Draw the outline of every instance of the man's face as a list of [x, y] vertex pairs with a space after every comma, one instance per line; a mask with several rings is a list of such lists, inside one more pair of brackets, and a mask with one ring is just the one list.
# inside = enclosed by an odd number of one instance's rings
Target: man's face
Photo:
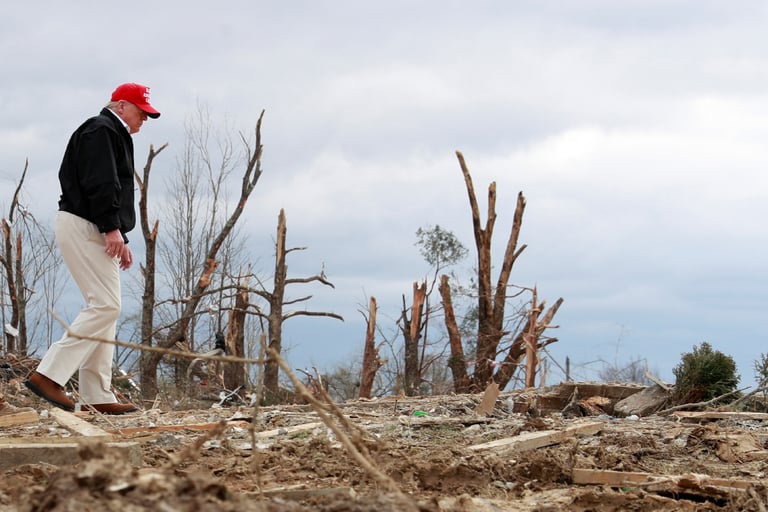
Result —
[[146, 113], [134, 104], [121, 99], [116, 110], [118, 114], [128, 126], [131, 134], [138, 133], [143, 123], [148, 117]]

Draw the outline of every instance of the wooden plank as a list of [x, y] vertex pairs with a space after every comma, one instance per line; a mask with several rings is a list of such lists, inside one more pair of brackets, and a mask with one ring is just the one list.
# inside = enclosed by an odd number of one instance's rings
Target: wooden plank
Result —
[[304, 424], [263, 431], [255, 433], [255, 436], [262, 439], [271, 437], [275, 437], [279, 435], [290, 434], [306, 431], [310, 431], [325, 425], [321, 422], [313, 422]]
[[675, 411], [671, 414], [682, 419], [731, 419], [754, 420], [768, 420], [768, 413], [748, 412], [720, 411]]
[[[66, 443], [17, 443], [0, 445], [0, 469], [6, 469], [24, 464], [38, 464], [45, 463], [59, 466], [76, 464], [80, 462], [79, 453], [80, 445], [76, 441]], [[138, 467], [142, 466], [142, 455], [139, 443], [125, 442], [117, 442], [113, 443], [106, 443], [105, 446], [114, 449], [134, 466]]]
[[704, 475], [689, 474], [681, 475], [662, 475], [639, 472], [628, 472], [574, 468], [572, 472], [572, 483], [580, 485], [605, 485], [617, 487], [636, 485], [648, 487], [654, 484], [667, 485], [688, 489], [697, 488], [704, 489], [708, 487], [721, 488], [732, 490], [743, 490], [758, 483], [757, 481], [715, 478]]
[[[211, 430], [219, 425], [217, 421], [216, 423], [192, 424], [170, 425], [161, 425], [137, 427], [131, 427], [105, 430], [110, 434], [126, 435], [140, 433], [171, 432], [185, 430], [198, 430], [202, 431]], [[235, 426], [243, 428], [247, 428], [251, 422], [243, 421], [230, 421], [228, 426]]]
[[49, 413], [52, 418], [63, 427], [68, 429], [74, 433], [87, 437], [98, 437], [111, 438], [110, 434], [104, 430], [80, 418], [69, 412], [56, 408], [51, 408]]
[[[41, 444], [45, 445], [52, 444], [65, 444], [75, 442], [81, 438], [70, 436], [66, 437], [44, 436], [39, 437], [35, 436], [36, 437], [6, 437], [0, 438], [0, 448], [7, 445], [34, 444]], [[89, 439], [94, 439], [99, 440], [99, 438], [86, 438]]]
[[[486, 417], [471, 416], [455, 417], [431, 417], [427, 416], [423, 417], [416, 417], [402, 415], [398, 417], [398, 423], [411, 427], [441, 426], [456, 425], [466, 426], [470, 425], [491, 423], [494, 419]], [[371, 429], [371, 425], [367, 425], [365, 429]]]
[[[156, 426], [136, 427], [115, 429], [105, 431], [108, 433], [124, 435], [139, 433], [150, 433], [170, 431], [193, 430], [210, 430], [219, 425], [219, 423], [208, 423], [204, 424], [192, 424], [172, 425]], [[258, 432], [254, 433], [257, 438], [264, 438], [275, 437], [282, 434], [290, 434], [305, 431], [309, 431], [322, 426], [323, 422], [314, 422]], [[238, 426], [242, 428], [246, 428], [250, 426], [250, 422], [244, 421], [231, 421], [227, 426]]]
[[260, 493], [247, 493], [247, 495], [256, 496], [260, 494], [266, 497], [278, 497], [297, 501], [317, 496], [326, 496], [333, 495], [339, 498], [354, 498], [356, 494], [354, 490], [350, 487], [336, 487], [313, 489], [304, 488], [300, 485], [279, 488], [267, 489]]
[[601, 430], [603, 426], [603, 422], [587, 422], [585, 423], [575, 424], [561, 430], [548, 430], [524, 433], [513, 437], [500, 439], [485, 443], [469, 446], [469, 450], [477, 451], [490, 449], [508, 451], [525, 451], [559, 443], [567, 439], [576, 435], [592, 435]]
[[496, 401], [500, 393], [499, 385], [495, 381], [488, 385], [484, 393], [481, 403], [476, 407], [475, 412], [479, 415], [486, 416], [494, 411]]
[[33, 410], [21, 410], [14, 412], [0, 415], [0, 427], [4, 427], [22, 425], [36, 423], [40, 420], [37, 411]]

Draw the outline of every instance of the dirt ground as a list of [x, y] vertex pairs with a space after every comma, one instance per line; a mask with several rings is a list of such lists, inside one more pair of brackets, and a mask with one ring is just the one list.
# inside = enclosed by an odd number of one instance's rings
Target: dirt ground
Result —
[[[62, 414], [17, 387], [6, 387], [6, 398], [16, 406], [34, 406], [40, 418], [30, 424], [0, 427], [0, 511], [289, 511], [351, 512], [468, 511], [698, 511], [767, 509], [768, 431], [764, 419], [740, 418], [692, 421], [675, 416], [658, 416], [618, 418], [605, 414], [587, 417], [512, 412], [513, 393], [502, 393], [488, 416], [475, 414], [482, 395], [382, 399], [341, 404], [337, 407], [344, 418], [326, 422], [308, 405], [265, 407], [226, 407], [201, 403], [188, 410], [154, 408], [116, 418], [79, 412], [69, 415], [96, 429], [87, 433], [62, 425]], [[57, 444], [76, 441], [80, 448], [67, 465], [40, 462], [10, 463], [8, 446], [47, 445], [53, 454]], [[653, 481], [576, 483], [576, 470], [653, 474]], [[551, 445], [533, 447], [499, 440], [522, 439], [552, 431], [565, 434], [551, 437]], [[584, 424], [593, 425], [588, 433], [569, 430]], [[130, 446], [130, 455], [115, 446]], [[477, 448], [493, 440], [500, 444]], [[100, 428], [110, 437], [99, 436]]]

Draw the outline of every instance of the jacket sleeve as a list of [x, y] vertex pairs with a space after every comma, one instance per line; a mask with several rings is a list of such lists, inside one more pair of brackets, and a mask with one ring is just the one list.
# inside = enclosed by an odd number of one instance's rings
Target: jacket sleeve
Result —
[[121, 228], [119, 215], [120, 205], [120, 183], [118, 177], [117, 164], [115, 156], [116, 146], [112, 131], [105, 127], [96, 127], [83, 133], [80, 142], [80, 146], [78, 167], [79, 171], [78, 180], [90, 210], [89, 214], [91, 219], [97, 226], [100, 232], [107, 232]]

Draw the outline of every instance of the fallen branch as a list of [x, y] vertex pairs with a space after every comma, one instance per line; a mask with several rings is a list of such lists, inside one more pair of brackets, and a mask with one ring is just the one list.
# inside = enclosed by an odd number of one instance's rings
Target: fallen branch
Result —
[[729, 408], [733, 408], [740, 404], [744, 402], [758, 393], [768, 390], [768, 377], [765, 377], [760, 383], [756, 389], [733, 402], [733, 403], [729, 404]]
[[71, 330], [68, 324], [52, 311], [48, 310], [51, 314], [64, 328], [68, 336], [78, 339], [84, 339], [140, 351], [160, 353], [181, 358], [237, 363], [254, 364], [264, 364], [263, 358], [256, 359], [252, 359], [233, 356], [220, 355], [216, 355], [217, 349], [205, 354], [169, 349], [160, 347], [140, 345], [122, 341], [83, 335]]
[[290, 379], [296, 389], [303, 398], [307, 400], [326, 426], [331, 429], [338, 439], [353, 458], [386, 490], [398, 493], [402, 492], [394, 480], [378, 469], [372, 461], [360, 450], [354, 444], [349, 437], [329, 415], [326, 409], [335, 410], [335, 415], [339, 418], [343, 418], [349, 428], [349, 422], [332, 402], [320, 403], [296, 376], [279, 353], [271, 348], [267, 348], [268, 355], [273, 358]]
[[744, 388], [742, 389], [734, 390], [704, 402], [691, 403], [678, 405], [673, 407], [668, 408], [658, 412], [657, 415], [665, 415], [675, 411], [699, 407], [706, 407], [711, 405], [730, 396], [735, 395], [749, 388]]

